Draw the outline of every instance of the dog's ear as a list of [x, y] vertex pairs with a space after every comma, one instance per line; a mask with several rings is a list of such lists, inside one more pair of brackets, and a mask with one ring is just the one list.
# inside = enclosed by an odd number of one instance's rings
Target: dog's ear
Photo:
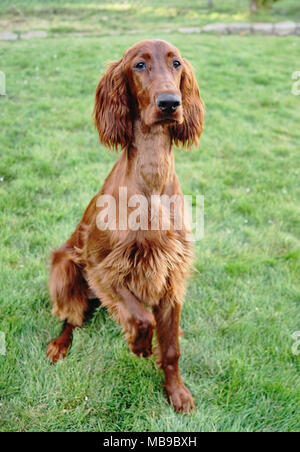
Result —
[[198, 140], [202, 132], [204, 123], [204, 105], [200, 95], [199, 87], [192, 68], [186, 59], [183, 59], [183, 69], [180, 88], [181, 89], [183, 113], [184, 117], [183, 123], [171, 127], [171, 135], [176, 145], [181, 143], [185, 146], [189, 147], [194, 144], [198, 146]]
[[123, 149], [128, 147], [132, 139], [132, 123], [128, 92], [127, 81], [123, 66], [123, 58], [118, 61], [111, 63], [103, 76], [100, 80], [96, 90], [94, 112], [94, 119], [99, 135], [100, 142], [106, 146], [117, 149], [119, 144]]

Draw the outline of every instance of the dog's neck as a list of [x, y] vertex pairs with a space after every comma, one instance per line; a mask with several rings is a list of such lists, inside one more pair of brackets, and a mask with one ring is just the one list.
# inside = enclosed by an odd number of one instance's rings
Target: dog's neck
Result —
[[172, 142], [167, 125], [158, 124], [150, 127], [144, 126], [140, 121], [136, 121], [134, 125], [134, 140], [129, 152], [130, 165], [131, 169], [135, 174], [135, 178], [138, 189], [147, 195], [156, 194], [162, 194], [167, 184], [174, 172], [174, 155], [172, 149]]

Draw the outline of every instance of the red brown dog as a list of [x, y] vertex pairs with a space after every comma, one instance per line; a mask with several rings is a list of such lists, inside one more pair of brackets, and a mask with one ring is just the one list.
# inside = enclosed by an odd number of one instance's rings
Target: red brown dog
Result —
[[[194, 405], [193, 398], [181, 379], [178, 363], [180, 355], [179, 346], [180, 317], [182, 301], [191, 264], [192, 249], [187, 227], [175, 228], [173, 215], [168, 229], [151, 227], [152, 212], [146, 207], [143, 213], [149, 213], [147, 228], [131, 228], [127, 225], [121, 227], [121, 188], [127, 200], [132, 196], [140, 195], [150, 202], [151, 196], [183, 196], [174, 166], [173, 143], [189, 146], [197, 143], [202, 131], [204, 116], [203, 104], [195, 77], [190, 65], [170, 43], [158, 40], [147, 40], [139, 43], [128, 49], [120, 60], [111, 64], [98, 84], [95, 100], [94, 116], [101, 143], [111, 148], [120, 147], [124, 150], [106, 180], [100, 192], [92, 199], [76, 229], [68, 240], [58, 249], [53, 252], [50, 277], [50, 293], [54, 304], [53, 313], [65, 322], [62, 334], [48, 345], [47, 354], [50, 360], [54, 362], [65, 356], [71, 344], [73, 329], [82, 325], [88, 306], [89, 293], [93, 292], [123, 328], [130, 348], [135, 354], [147, 357], [151, 355], [153, 332], [156, 328], [158, 360], [165, 374], [165, 388], [169, 398], [177, 411], [190, 411]], [[104, 206], [98, 201], [101, 196], [111, 196], [119, 213], [113, 227], [100, 227], [99, 218]], [[160, 223], [163, 210], [158, 200]], [[125, 215], [125, 221], [133, 211], [130, 207]]]

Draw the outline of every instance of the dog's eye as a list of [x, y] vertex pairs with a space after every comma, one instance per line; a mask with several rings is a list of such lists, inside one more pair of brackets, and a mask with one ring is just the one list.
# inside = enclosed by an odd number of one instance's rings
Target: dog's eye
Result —
[[176, 69], [180, 67], [181, 65], [181, 64], [178, 60], [174, 60], [173, 63], [173, 67]]
[[142, 70], [146, 69], [146, 63], [142, 61], [140, 62], [139, 62], [133, 67], [138, 70]]

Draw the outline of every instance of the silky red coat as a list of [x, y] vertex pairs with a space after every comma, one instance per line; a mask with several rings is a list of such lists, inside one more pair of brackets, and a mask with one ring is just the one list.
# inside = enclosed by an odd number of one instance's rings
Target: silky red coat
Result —
[[[187, 227], [176, 230], [171, 223], [169, 230], [120, 230], [117, 226], [116, 230], [100, 230], [97, 225], [97, 217], [101, 208], [97, 206], [97, 199], [103, 194], [113, 196], [119, 206], [119, 189], [126, 187], [128, 198], [139, 193], [149, 199], [154, 195], [182, 195], [174, 164], [173, 143], [187, 147], [197, 144], [203, 128], [204, 110], [198, 86], [192, 68], [175, 47], [165, 41], [151, 40], [141, 42], [128, 49], [120, 60], [111, 64], [99, 82], [96, 92], [94, 112], [95, 121], [101, 143], [110, 148], [122, 149], [122, 153], [98, 194], [91, 200], [81, 220], [70, 238], [52, 254], [50, 277], [50, 293], [53, 303], [53, 313], [65, 322], [62, 334], [48, 345], [47, 354], [50, 360], [54, 362], [65, 356], [71, 344], [73, 328], [82, 326], [89, 304], [89, 298], [97, 297], [123, 329], [131, 351], [140, 356], [149, 357], [152, 352], [152, 337], [155, 328], [157, 341], [155, 355], [165, 374], [165, 388], [169, 399], [176, 410], [189, 412], [194, 406], [193, 398], [181, 379], [178, 363], [179, 357], [180, 312], [192, 260], [192, 249]], [[158, 101], [166, 95], [170, 98], [180, 99], [177, 106], [170, 110], [162, 109]]]

